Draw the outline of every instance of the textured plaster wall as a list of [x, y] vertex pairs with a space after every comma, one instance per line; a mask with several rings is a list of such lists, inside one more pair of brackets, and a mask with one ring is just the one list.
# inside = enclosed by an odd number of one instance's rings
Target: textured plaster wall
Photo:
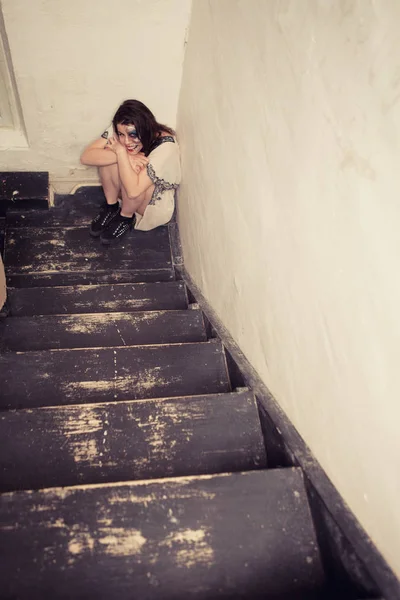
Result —
[[400, 3], [396, 0], [374, 1], [370, 0], [194, 0], [178, 115], [178, 130], [183, 157], [183, 180], [179, 200], [179, 223], [187, 268], [392, 567], [400, 574], [400, 367], [400, 176], [400, 38], [398, 34]]
[[181, 78], [185, 36], [191, 0], [51, 0], [2, 0], [1, 3], [30, 149], [0, 149], [1, 170], [49, 170], [53, 182], [67, 182], [67, 187], [83, 179], [96, 178], [96, 171], [79, 165], [79, 156], [84, 146], [101, 134], [121, 101], [127, 98], [137, 98], [146, 103], [160, 120], [175, 126], [178, 96]]

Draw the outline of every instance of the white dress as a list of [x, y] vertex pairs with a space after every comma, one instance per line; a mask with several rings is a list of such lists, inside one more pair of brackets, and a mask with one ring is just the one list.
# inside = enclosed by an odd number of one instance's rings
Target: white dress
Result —
[[[148, 154], [147, 174], [155, 186], [151, 199], [142, 216], [135, 212], [136, 220], [134, 228], [143, 231], [147, 231], [168, 223], [171, 219], [173, 215], [175, 204], [175, 191], [178, 187], [181, 179], [180, 159], [179, 148], [176, 138], [170, 135], [159, 137], [158, 146]], [[101, 135], [106, 139], [115, 134], [112, 125]]]

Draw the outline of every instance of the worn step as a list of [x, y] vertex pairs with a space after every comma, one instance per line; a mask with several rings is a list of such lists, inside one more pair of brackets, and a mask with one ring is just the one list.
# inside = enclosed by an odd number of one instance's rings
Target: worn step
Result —
[[102, 312], [128, 312], [146, 310], [175, 310], [187, 308], [188, 303], [185, 286], [182, 281], [171, 281], [158, 283], [147, 283], [91, 285], [56, 287], [48, 287], [9, 289], [8, 296], [13, 316], [25, 316], [59, 314], [89, 313]]
[[74, 315], [52, 315], [25, 317], [15, 317], [0, 321], [0, 348], [4, 351], [19, 351], [76, 348], [111, 347], [123, 345], [164, 344], [168, 343], [206, 341], [206, 336], [203, 318], [200, 310], [175, 310], [173, 311], [153, 311], [130, 313], [109, 313]]
[[4, 218], [0, 216], [0, 256], [3, 257], [4, 253], [4, 249], [5, 231], [5, 218]]
[[30, 408], [38, 406], [53, 406], [61, 404], [77, 404], [93, 402], [221, 393], [230, 391], [224, 351], [219, 341], [210, 342], [89, 349], [52, 350], [8, 353], [0, 354], [0, 408]]
[[25, 171], [3, 171], [1, 174], [0, 198], [2, 202], [9, 200], [10, 204], [14, 204], [18, 206], [20, 202], [29, 201], [35, 202], [40, 199], [48, 205], [49, 189], [49, 173], [44, 171], [43, 172], [35, 171], [31, 172]]
[[100, 600], [142, 598], [147, 600], [227, 599], [310, 599], [322, 587], [324, 577], [301, 470], [291, 468], [243, 473], [199, 476], [91, 486], [52, 488], [35, 492], [13, 492], [0, 495], [0, 558], [1, 562], [0, 585], [3, 597], [34, 600], [75, 598]]
[[74, 272], [62, 271], [58, 272], [13, 274], [9, 272], [7, 275], [7, 283], [9, 287], [18, 288], [32, 288], [46, 286], [69, 286], [115, 284], [142, 282], [165, 282], [175, 280], [175, 274], [173, 266], [157, 269], [148, 269], [142, 268], [123, 271], [113, 271], [102, 269], [95, 271], [78, 271]]
[[65, 227], [79, 227], [83, 225], [89, 225], [98, 212], [98, 207], [88, 204], [81, 203], [78, 205], [72, 205], [71, 208], [52, 208], [45, 212], [41, 213], [38, 211], [8, 211], [6, 219], [7, 223], [7, 227], [12, 228], [35, 227], [40, 228], [45, 228], [54, 227], [58, 228]]
[[99, 185], [94, 186], [82, 186], [73, 194], [55, 194], [54, 201], [55, 209], [65, 209], [77, 211], [81, 210], [84, 207], [91, 207], [96, 208], [105, 202], [105, 198], [102, 187]]
[[168, 231], [168, 227], [161, 227], [149, 232], [132, 231], [124, 237], [120, 244], [116, 244], [109, 247], [103, 246], [98, 239], [94, 239], [90, 237], [87, 227], [45, 228], [7, 228], [6, 232], [5, 255], [6, 270], [8, 275], [37, 274], [51, 274], [59, 272], [72, 272], [119, 271], [126, 272], [131, 270], [171, 268], [171, 256]]
[[100, 404], [0, 412], [0, 491], [108, 482], [248, 470], [266, 467], [266, 457], [255, 397], [249, 393], [234, 393], [221, 395], [129, 401]]

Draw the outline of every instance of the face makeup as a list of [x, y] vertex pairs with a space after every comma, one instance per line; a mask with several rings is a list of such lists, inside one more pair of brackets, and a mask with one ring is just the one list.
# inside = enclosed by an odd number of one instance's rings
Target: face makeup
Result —
[[134, 125], [128, 125], [118, 124], [117, 127], [118, 133], [118, 137], [120, 142], [126, 149], [128, 153], [133, 155], [138, 153], [142, 150], [143, 146], [137, 134], [136, 129]]

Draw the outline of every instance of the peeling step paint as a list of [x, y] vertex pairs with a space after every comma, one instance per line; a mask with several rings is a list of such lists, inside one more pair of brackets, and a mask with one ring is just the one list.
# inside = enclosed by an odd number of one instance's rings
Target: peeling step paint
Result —
[[17, 317], [0, 321], [0, 348], [7, 351], [42, 350], [56, 348], [81, 348], [123, 346], [143, 344], [207, 341], [201, 311], [174, 311], [154, 311], [127, 313], [108, 313], [77, 315], [48, 316]]
[[62, 314], [108, 312], [126, 312], [146, 310], [175, 310], [187, 308], [187, 297], [184, 282], [176, 281], [171, 282], [89, 285], [82, 285], [58, 287], [44, 287], [13, 289], [9, 290], [9, 301], [13, 316], [28, 316], [50, 314]]
[[20, 598], [45, 597], [50, 589], [57, 589], [57, 598], [132, 598], [132, 588], [136, 597], [165, 600], [167, 589], [169, 598], [241, 598], [263, 599], [267, 597], [311, 598], [323, 585], [323, 573], [301, 473], [298, 469], [277, 470], [207, 476], [197, 476], [132, 483], [50, 489], [34, 492], [20, 492], [1, 495], [0, 549], [3, 568], [0, 574], [0, 585], [4, 594]]
[[172, 395], [219, 393], [230, 391], [230, 387], [222, 345], [218, 343], [195, 343], [135, 346], [128, 347], [37, 351], [0, 354], [0, 408], [21, 408], [113, 400], [146, 398]]
[[0, 491], [92, 483], [248, 470], [266, 467], [266, 457], [256, 403], [251, 393], [140, 400], [113, 403], [8, 411], [0, 414]]

